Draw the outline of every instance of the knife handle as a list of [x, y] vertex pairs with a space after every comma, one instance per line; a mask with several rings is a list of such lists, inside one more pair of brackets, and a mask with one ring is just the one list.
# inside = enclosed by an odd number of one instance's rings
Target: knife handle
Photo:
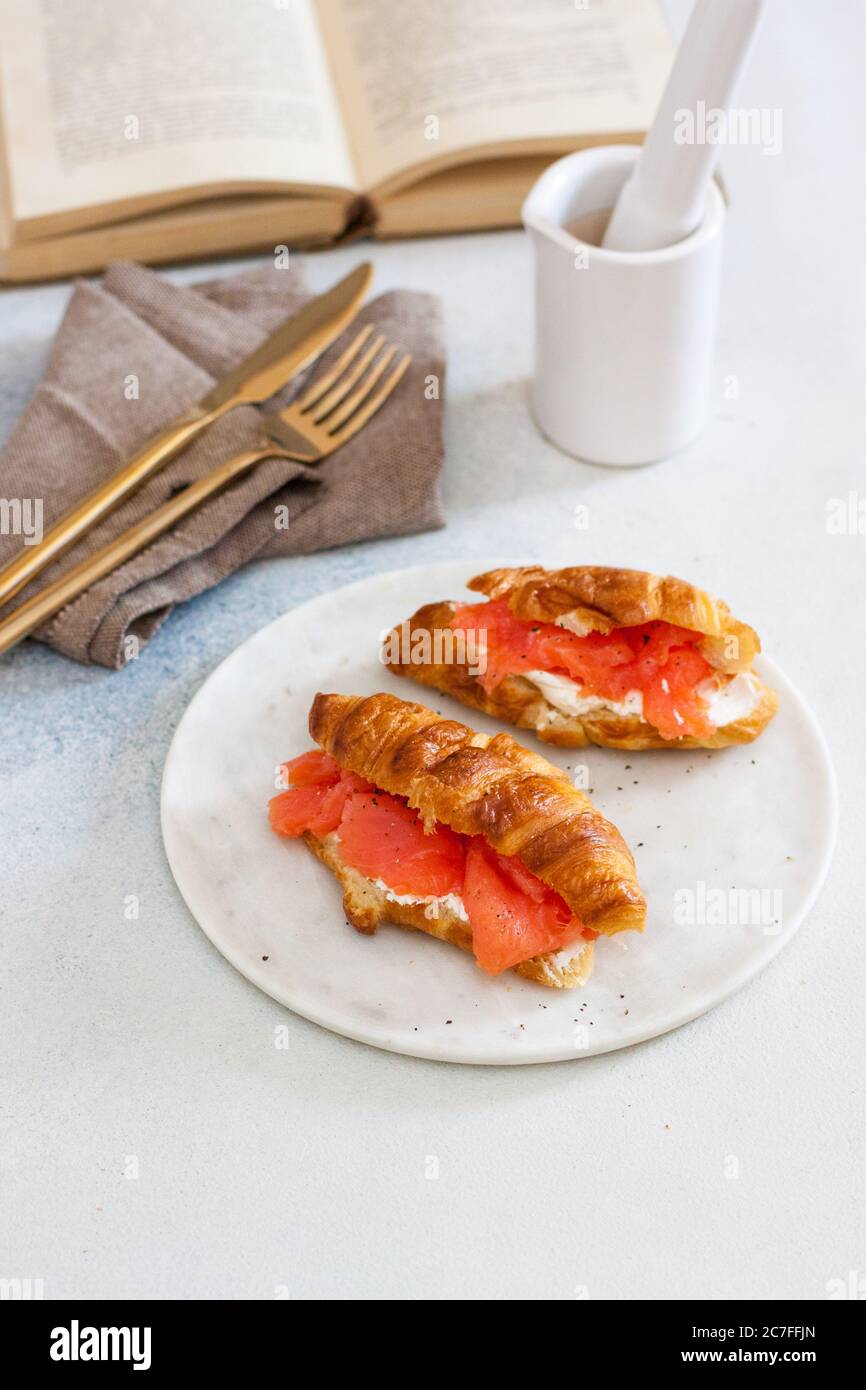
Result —
[[0, 654], [6, 652], [94, 584], [147, 547], [154, 540], [207, 499], [265, 459], [284, 455], [276, 445], [242, 452], [193, 483], [153, 512], [76, 565], [72, 569], [25, 601], [0, 623]]
[[0, 570], [0, 606], [9, 600], [165, 463], [175, 457], [206, 427], [237, 402], [233, 400], [207, 412], [196, 405], [147, 442], [128, 463], [64, 516], [32, 547], [25, 545], [17, 556]]

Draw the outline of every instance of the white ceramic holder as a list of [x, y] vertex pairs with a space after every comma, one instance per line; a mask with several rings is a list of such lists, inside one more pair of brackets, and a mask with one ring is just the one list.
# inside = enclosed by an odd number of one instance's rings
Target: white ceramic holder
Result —
[[699, 434], [705, 422], [711, 384], [718, 305], [725, 204], [716, 182], [711, 183], [703, 220], [696, 230], [675, 245], [647, 252], [612, 251], [577, 237], [568, 228], [596, 214], [599, 241], [604, 222], [598, 215], [613, 207], [639, 156], [639, 146], [610, 146], [579, 151], [552, 164], [532, 188], [523, 206], [523, 221], [534, 243], [536, 340], [533, 409], [539, 428], [556, 446], [581, 459], [609, 466], [632, 466], [656, 461], [684, 447]]

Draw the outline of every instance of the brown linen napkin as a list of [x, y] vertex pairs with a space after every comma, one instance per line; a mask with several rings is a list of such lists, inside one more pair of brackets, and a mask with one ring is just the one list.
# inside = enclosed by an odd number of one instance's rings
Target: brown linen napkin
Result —
[[[65, 608], [33, 636], [78, 661], [120, 668], [153, 636], [174, 605], [205, 590], [253, 558], [304, 553], [373, 537], [412, 533], [444, 525], [439, 496], [444, 358], [438, 303], [431, 295], [402, 291], [385, 293], [363, 308], [348, 334], [368, 322], [413, 355], [413, 363], [391, 400], [351, 442], [314, 468], [276, 459], [265, 462]], [[310, 296], [299, 270], [268, 265], [227, 279], [180, 287], [135, 264], [111, 264], [101, 283], [78, 282], [55, 340], [44, 379], [0, 455], [0, 490], [5, 498], [42, 499], [45, 530], [117, 468], [146, 438], [185, 409]], [[161, 504], [176, 491], [258, 440], [258, 408], [243, 406], [221, 419], [3, 609], [0, 616]], [[23, 544], [20, 536], [0, 534], [0, 565], [8, 562]], [[323, 372], [350, 340], [346, 333], [306, 374]], [[297, 379], [265, 407], [271, 412], [292, 400], [302, 382]]]

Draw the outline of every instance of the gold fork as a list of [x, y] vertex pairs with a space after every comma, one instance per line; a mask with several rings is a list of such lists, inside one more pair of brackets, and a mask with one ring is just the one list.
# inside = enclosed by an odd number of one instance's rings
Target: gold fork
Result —
[[109, 574], [210, 497], [266, 459], [279, 457], [311, 464], [322, 460], [355, 435], [374, 415], [394, 391], [412, 360], [406, 354], [392, 367], [398, 348], [386, 345], [382, 334], [370, 342], [373, 329], [368, 326], [358, 334], [335, 364], [285, 409], [262, 420], [264, 436], [259, 446], [239, 454], [190, 485], [150, 514], [95, 552], [0, 621], [0, 653], [4, 653], [99, 580]]

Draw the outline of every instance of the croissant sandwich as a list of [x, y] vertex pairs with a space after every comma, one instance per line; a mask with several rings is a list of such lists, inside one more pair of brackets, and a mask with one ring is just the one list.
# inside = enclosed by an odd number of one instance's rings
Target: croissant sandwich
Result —
[[778, 698], [750, 668], [761, 647], [756, 632], [732, 616], [726, 604], [682, 580], [631, 570], [589, 566], [550, 571], [537, 567], [494, 570], [471, 579], [467, 587], [487, 596], [477, 604], [430, 603], [385, 637], [381, 656], [392, 671], [440, 691], [507, 723], [532, 730], [544, 741], [570, 748], [594, 744], [631, 750], [654, 748], [716, 748], [753, 741], [773, 718]]
[[346, 917], [359, 932], [372, 934], [382, 922], [419, 930], [473, 953], [479, 968], [493, 975], [510, 968], [540, 984], [561, 988], [583, 985], [591, 972], [595, 938], [645, 926], [646, 907], [630, 852], [620, 835], [563, 772], [504, 733], [491, 737], [386, 693], [363, 697], [318, 693], [310, 710], [309, 733], [319, 746], [283, 765], [287, 788], [270, 801], [269, 819], [277, 835], [302, 839], [340, 880]]

